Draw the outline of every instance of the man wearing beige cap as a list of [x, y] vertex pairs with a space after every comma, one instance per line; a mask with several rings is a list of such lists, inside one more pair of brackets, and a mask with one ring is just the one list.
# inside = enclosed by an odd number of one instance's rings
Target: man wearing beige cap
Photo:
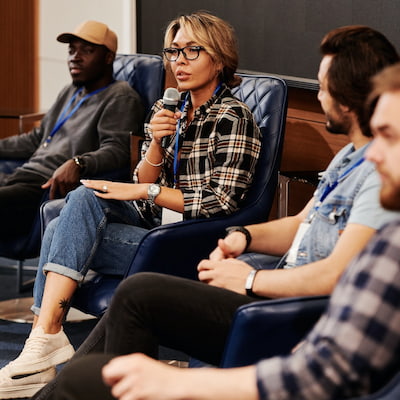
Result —
[[140, 131], [143, 118], [143, 107], [139, 96], [127, 83], [113, 80], [113, 63], [117, 49], [117, 35], [104, 24], [96, 21], [85, 21], [72, 32], [63, 33], [56, 37], [58, 41], [69, 44], [68, 51], [68, 67], [73, 82], [60, 92], [55, 102], [43, 119], [40, 126], [25, 134], [13, 136], [0, 140], [0, 159], [23, 159], [28, 160], [11, 174], [0, 174], [0, 240], [29, 232], [44, 193], [48, 189], [50, 198], [63, 197], [78, 185], [80, 178], [98, 176], [106, 172], [128, 167], [130, 162], [130, 131]]
[[58, 41], [66, 43], [70, 43], [72, 39], [77, 37], [86, 41], [90, 43], [100, 45], [104, 45], [108, 49], [115, 54], [117, 50], [117, 37], [115, 33], [111, 30], [105, 24], [95, 21], [85, 21], [75, 29], [74, 33], [66, 33], [60, 34], [57, 38]]

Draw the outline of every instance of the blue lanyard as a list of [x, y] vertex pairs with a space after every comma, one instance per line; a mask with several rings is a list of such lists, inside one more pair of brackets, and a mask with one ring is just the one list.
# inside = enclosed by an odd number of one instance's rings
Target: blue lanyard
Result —
[[319, 206], [325, 199], [337, 186], [340, 180], [347, 176], [348, 174], [365, 161], [365, 158], [362, 158], [356, 162], [339, 177], [338, 177], [336, 181], [331, 184], [326, 186], [325, 189], [315, 207], [315, 210], [318, 210]]
[[83, 87], [79, 88], [74, 94], [64, 108], [61, 114], [57, 120], [56, 123], [51, 132], [44, 142], [43, 147], [47, 147], [51, 141], [53, 137], [70, 117], [79, 109], [83, 102], [92, 96], [104, 90], [116, 81], [114, 81], [109, 85], [105, 86], [85, 95], [72, 109], [67, 115], [67, 112], [75, 100], [78, 95], [83, 91]]
[[[181, 118], [180, 118], [177, 123], [176, 135], [175, 140], [174, 157], [173, 170], [174, 182], [174, 186], [173, 186], [175, 189], [178, 181], [178, 174], [179, 162], [178, 158], [179, 148], [179, 138], [181, 126]], [[184, 111], [189, 96], [189, 92], [188, 92], [185, 97], [184, 101], [181, 107], [180, 108], [180, 112]], [[214, 91], [212, 96], [213, 96], [217, 93], [221, 86], [221, 83], [219, 83]]]
[[[174, 181], [174, 186], [173, 186], [175, 189], [178, 181], [177, 175], [178, 173], [179, 163], [178, 157], [179, 147], [179, 135], [181, 127], [181, 119], [180, 117], [177, 123], [175, 142], [174, 155], [173, 171]], [[188, 91], [185, 98], [183, 103], [180, 108], [180, 112], [183, 112], [187, 102], [189, 94], [189, 92]]]

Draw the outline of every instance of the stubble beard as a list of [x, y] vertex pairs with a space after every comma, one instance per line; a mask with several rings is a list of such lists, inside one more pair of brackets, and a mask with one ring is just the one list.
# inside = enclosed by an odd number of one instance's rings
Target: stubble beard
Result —
[[394, 183], [391, 184], [387, 183], [383, 183], [380, 192], [380, 201], [383, 207], [388, 210], [395, 211], [400, 211], [400, 187], [395, 185]]

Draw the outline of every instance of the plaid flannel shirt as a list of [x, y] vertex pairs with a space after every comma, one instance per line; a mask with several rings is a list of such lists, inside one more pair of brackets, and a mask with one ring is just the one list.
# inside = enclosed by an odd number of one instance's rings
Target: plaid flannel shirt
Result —
[[381, 229], [367, 247], [349, 266], [342, 276], [332, 295], [328, 309], [313, 329], [297, 352], [287, 357], [277, 357], [257, 363], [257, 383], [261, 399], [316, 399], [320, 400], [333, 399], [340, 399], [363, 395], [375, 391], [389, 380], [400, 368], [400, 219]]
[[[252, 182], [261, 146], [261, 134], [251, 112], [246, 105], [234, 97], [229, 89], [223, 84], [219, 90], [204, 104], [195, 110], [193, 120], [187, 125], [187, 114], [190, 103], [190, 97], [183, 111], [181, 119], [181, 144], [177, 187], [182, 191], [184, 198], [184, 218], [188, 219], [230, 214], [239, 208], [245, 197], [246, 193]], [[173, 165], [176, 133], [165, 151], [164, 164], [157, 182], [163, 186], [174, 187]], [[148, 123], [145, 123], [145, 140], [142, 146], [142, 158], [140, 162], [144, 162], [144, 156], [152, 139], [152, 133]], [[159, 214], [159, 207], [144, 200], [140, 206], [147, 209], [152, 208], [153, 214]], [[163, 104], [161, 99], [154, 104], [150, 117], [162, 108]], [[136, 168], [134, 175], [134, 182], [138, 182]], [[182, 93], [182, 101], [187, 93]]]

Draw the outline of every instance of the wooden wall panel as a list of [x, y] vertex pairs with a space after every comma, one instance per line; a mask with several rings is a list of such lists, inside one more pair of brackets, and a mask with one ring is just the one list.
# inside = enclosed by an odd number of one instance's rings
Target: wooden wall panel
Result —
[[325, 126], [325, 120], [322, 121], [323, 115], [306, 112], [299, 110], [288, 109], [288, 114], [286, 122], [286, 131], [281, 168], [282, 171], [290, 171], [303, 170], [307, 171], [324, 170], [333, 157], [348, 141], [347, 137], [342, 135], [334, 135], [327, 132]]
[[[343, 135], [337, 135], [327, 132], [325, 127], [326, 121], [324, 114], [317, 99], [317, 92], [303, 89], [289, 88], [287, 119], [281, 166], [283, 176], [287, 171], [291, 177], [295, 171], [323, 171], [338, 151], [349, 142], [347, 136]], [[315, 187], [309, 183], [296, 179], [291, 179], [288, 184], [288, 215], [293, 215], [299, 212], [305, 205], [312, 196]], [[278, 192], [275, 198], [275, 206], [271, 212], [270, 219], [274, 219], [278, 217]], [[302, 178], [304, 176], [299, 172], [298, 177]]]
[[337, 135], [327, 132], [325, 127], [326, 119], [318, 100], [316, 91], [305, 90], [289, 88], [288, 99], [288, 107], [285, 137], [281, 167], [281, 171], [307, 171], [324, 170], [335, 154], [345, 145], [349, 142], [347, 136], [343, 135]]
[[[2, 51], [2, 60], [0, 64], [0, 113], [9, 112], [15, 112], [26, 113], [38, 111], [38, 14], [39, 0], [0, 0], [0, 47]], [[0, 137], [5, 137], [17, 133], [18, 120], [6, 121], [0, 117]]]

